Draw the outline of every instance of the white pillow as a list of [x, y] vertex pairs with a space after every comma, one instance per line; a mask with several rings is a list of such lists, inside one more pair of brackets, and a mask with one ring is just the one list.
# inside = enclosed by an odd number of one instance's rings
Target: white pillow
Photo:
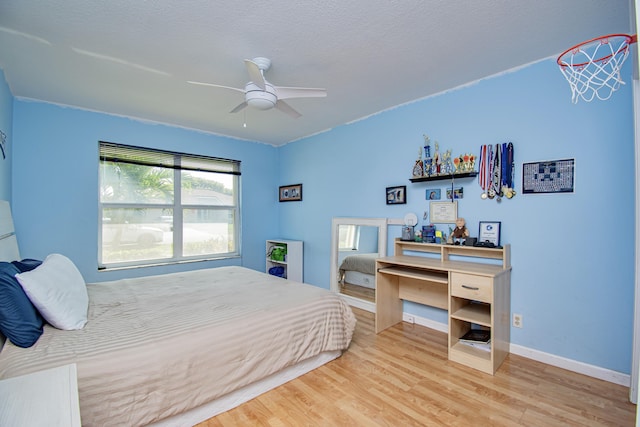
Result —
[[37, 269], [15, 275], [18, 281], [31, 301], [46, 321], [58, 329], [69, 330], [82, 329], [87, 322], [88, 300], [88, 295], [85, 282], [81, 274], [71, 260], [60, 254], [50, 254]]

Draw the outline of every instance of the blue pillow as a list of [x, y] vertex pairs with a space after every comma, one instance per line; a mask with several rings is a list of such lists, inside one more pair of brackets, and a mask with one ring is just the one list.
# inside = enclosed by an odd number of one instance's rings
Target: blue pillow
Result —
[[43, 319], [31, 302], [14, 275], [21, 273], [21, 269], [26, 268], [27, 270], [35, 268], [33, 260], [24, 260], [21, 262], [16, 262], [20, 267], [12, 263], [6, 262], [0, 262], [0, 332], [10, 340], [14, 345], [25, 348], [31, 347], [39, 338], [43, 332]]
[[42, 260], [28, 259], [24, 259], [21, 261], [13, 261], [10, 263], [17, 267], [20, 272], [21, 273], [30, 271], [34, 269], [42, 264]]

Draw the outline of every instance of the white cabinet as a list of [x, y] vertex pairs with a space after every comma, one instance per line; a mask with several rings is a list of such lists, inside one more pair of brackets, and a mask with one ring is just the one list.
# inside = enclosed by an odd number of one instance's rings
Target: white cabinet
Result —
[[303, 241], [274, 239], [266, 241], [266, 272], [272, 274], [280, 276], [294, 281], [303, 282]]

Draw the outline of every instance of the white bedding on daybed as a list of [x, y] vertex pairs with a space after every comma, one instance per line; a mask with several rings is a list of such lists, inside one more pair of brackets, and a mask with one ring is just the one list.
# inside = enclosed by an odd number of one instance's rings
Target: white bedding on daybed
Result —
[[241, 267], [216, 268], [87, 285], [89, 300], [88, 322], [82, 330], [62, 331], [47, 325], [43, 334], [32, 348], [20, 348], [7, 341], [0, 354], [0, 379], [76, 362], [82, 423], [87, 426], [124, 425], [145, 425], [197, 408], [231, 393], [301, 362], [326, 353], [329, 359], [348, 347], [356, 323], [350, 307], [336, 294], [320, 288], [290, 281]]

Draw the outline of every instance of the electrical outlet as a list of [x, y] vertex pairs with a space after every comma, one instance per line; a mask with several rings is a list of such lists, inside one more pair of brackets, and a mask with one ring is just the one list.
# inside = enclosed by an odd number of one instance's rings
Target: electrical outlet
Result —
[[412, 315], [405, 315], [405, 321], [412, 324], [415, 324], [415, 317]]
[[520, 314], [513, 313], [512, 325], [517, 328], [522, 328], [523, 326], [523, 316]]

